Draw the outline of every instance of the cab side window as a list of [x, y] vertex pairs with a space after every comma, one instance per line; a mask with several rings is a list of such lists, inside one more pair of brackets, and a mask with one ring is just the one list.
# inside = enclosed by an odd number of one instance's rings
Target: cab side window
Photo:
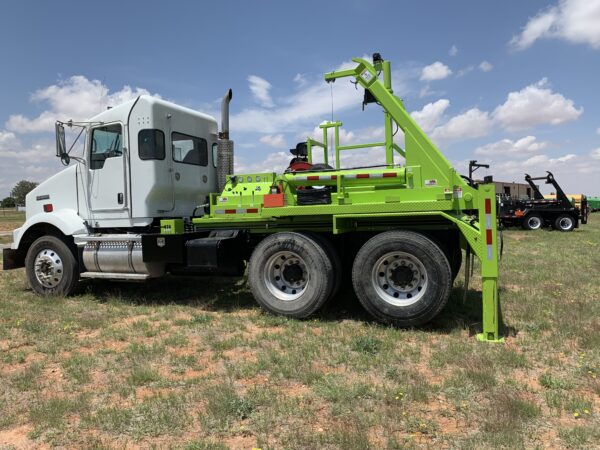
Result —
[[138, 148], [139, 158], [143, 160], [165, 160], [165, 137], [163, 131], [156, 129], [146, 129], [140, 131], [138, 134]]
[[119, 157], [123, 155], [122, 132], [122, 128], [120, 124], [114, 124], [93, 129], [91, 139], [90, 166], [90, 170], [103, 169], [106, 159], [113, 157]]
[[207, 141], [204, 139], [176, 132], [173, 132], [171, 136], [172, 140], [172, 151], [174, 161], [182, 163], [203, 166], [208, 166], [208, 154]]

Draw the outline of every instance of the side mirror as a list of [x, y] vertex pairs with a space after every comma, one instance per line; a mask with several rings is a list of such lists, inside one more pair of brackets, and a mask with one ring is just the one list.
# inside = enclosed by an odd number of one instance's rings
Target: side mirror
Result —
[[65, 132], [64, 127], [62, 123], [56, 122], [55, 126], [56, 142], [56, 157], [62, 157], [62, 155], [67, 153], [66, 149], [65, 136]]
[[56, 145], [56, 156], [60, 157], [61, 161], [66, 167], [70, 162], [70, 157], [66, 149], [65, 136], [65, 132], [64, 127], [62, 123], [57, 122], [55, 123]]

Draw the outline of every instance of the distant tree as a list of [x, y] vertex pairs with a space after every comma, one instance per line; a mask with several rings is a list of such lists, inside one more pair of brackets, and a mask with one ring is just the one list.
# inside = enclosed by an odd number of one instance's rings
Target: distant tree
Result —
[[13, 199], [17, 205], [25, 205], [25, 198], [28, 193], [36, 187], [40, 183], [24, 180], [20, 180], [15, 186], [12, 190], [10, 194]]
[[6, 197], [0, 202], [0, 206], [3, 208], [14, 208], [16, 205], [14, 198], [10, 197]]

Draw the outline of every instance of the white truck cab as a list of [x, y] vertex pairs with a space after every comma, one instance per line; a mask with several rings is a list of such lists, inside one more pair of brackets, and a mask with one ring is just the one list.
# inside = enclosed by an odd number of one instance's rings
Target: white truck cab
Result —
[[[75, 259], [83, 257], [84, 267], [76, 263], [82, 277], [125, 278], [143, 278], [162, 274], [160, 268], [145, 266], [136, 252], [140, 239], [139, 233], [158, 223], [160, 219], [192, 216], [207, 200], [209, 193], [217, 191], [217, 162], [218, 132], [217, 121], [211, 116], [147, 95], [142, 96], [104, 111], [85, 122], [57, 122], [57, 154], [68, 167], [46, 180], [26, 196], [26, 220], [22, 227], [14, 230], [12, 247], [4, 251], [4, 267], [8, 269], [32, 265], [28, 272], [32, 287], [38, 285], [42, 291], [55, 290], [59, 293], [70, 291], [64, 286], [66, 254], [57, 260], [45, 255], [64, 253], [67, 247]], [[83, 158], [70, 157], [66, 151], [63, 126], [82, 126], [85, 138]], [[115, 255], [115, 248], [125, 248], [124, 254]], [[230, 90], [224, 99], [228, 112]], [[108, 264], [103, 258], [104, 253], [112, 255]], [[74, 269], [72, 276], [76, 280], [79, 276]], [[34, 245], [41, 239], [44, 245]]]

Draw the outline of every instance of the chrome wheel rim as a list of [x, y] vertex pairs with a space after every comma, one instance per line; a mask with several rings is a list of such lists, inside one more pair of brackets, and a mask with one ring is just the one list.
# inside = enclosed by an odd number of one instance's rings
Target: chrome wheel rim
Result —
[[571, 218], [567, 217], [564, 217], [559, 220], [559, 226], [561, 229], [566, 231], [571, 229], [573, 225], [573, 222]]
[[528, 220], [528, 225], [530, 229], [539, 229], [541, 226], [541, 222], [540, 218], [533, 216], [535, 217], [530, 217]]
[[54, 288], [59, 284], [63, 276], [63, 266], [62, 259], [56, 251], [51, 249], [42, 249], [36, 256], [34, 262], [34, 271], [37, 281], [46, 288]]
[[409, 306], [419, 301], [425, 293], [427, 288], [428, 280], [426, 269], [422, 263], [418, 258], [411, 254], [403, 252], [389, 252], [378, 259], [373, 268], [371, 277], [373, 287], [381, 299], [390, 304], [396, 306]]
[[269, 291], [278, 299], [284, 301], [292, 301], [298, 299], [305, 291], [310, 279], [310, 275], [308, 271], [306, 263], [301, 256], [294, 252], [290, 251], [280, 251], [271, 256], [266, 263], [266, 268], [264, 278], [265, 283]]

